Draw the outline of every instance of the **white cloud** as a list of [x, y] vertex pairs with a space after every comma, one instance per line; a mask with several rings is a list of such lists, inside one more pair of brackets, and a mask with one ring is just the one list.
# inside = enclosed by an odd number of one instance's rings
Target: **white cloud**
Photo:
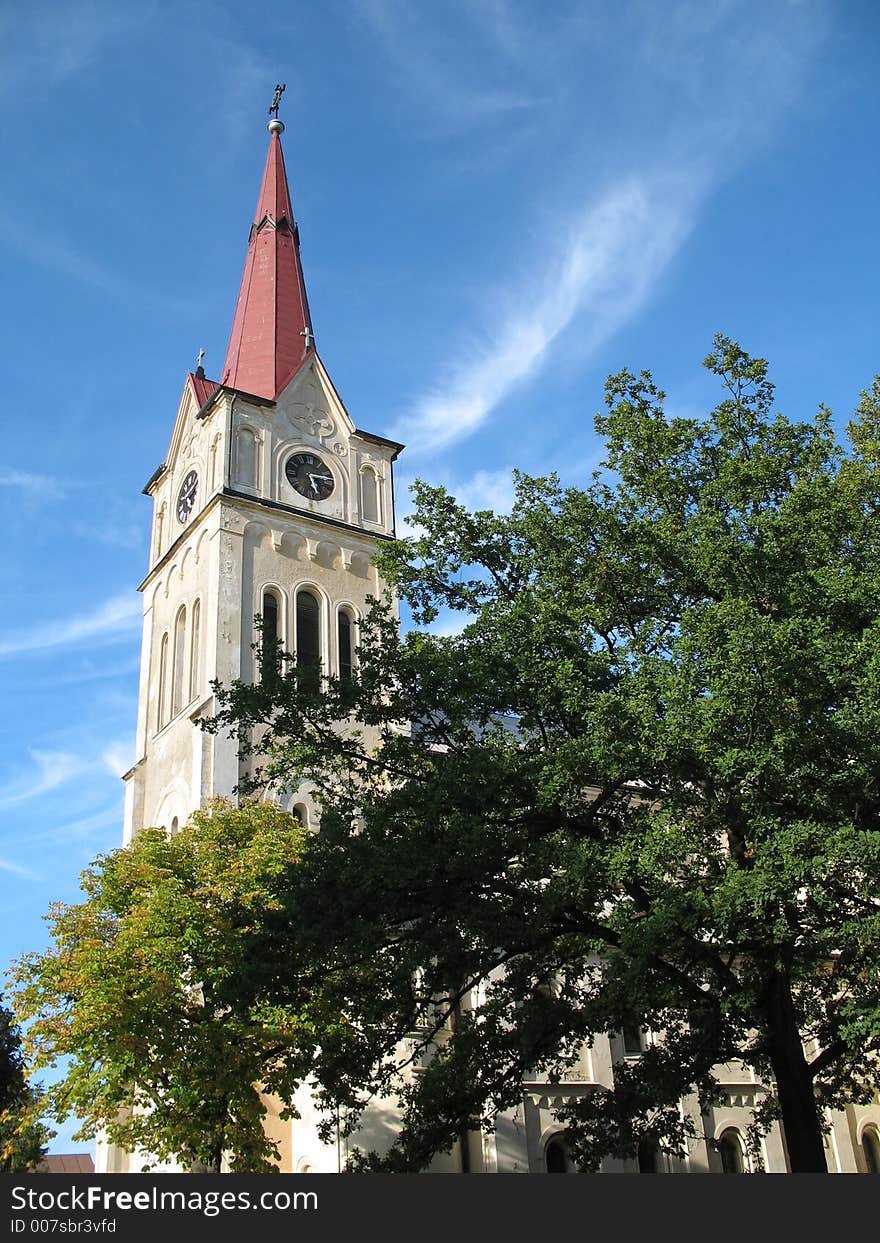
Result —
[[0, 808], [10, 807], [42, 796], [54, 790], [94, 766], [73, 753], [54, 751], [43, 751], [34, 749], [29, 752], [33, 767], [31, 771], [21, 775], [15, 780], [4, 785], [4, 792], [0, 799]]
[[131, 767], [134, 761], [134, 739], [126, 739], [117, 741], [105, 748], [101, 756], [102, 763], [107, 771], [116, 777], [122, 777]]
[[[134, 751], [134, 739], [119, 738], [87, 754], [78, 754], [67, 751], [32, 749], [28, 751], [30, 767], [20, 770], [17, 776], [3, 783], [0, 798], [0, 809], [18, 806], [41, 798], [73, 782], [86, 777], [92, 783], [101, 778], [119, 778], [132, 766]], [[105, 825], [108, 815], [118, 818], [118, 806], [101, 813], [43, 833], [36, 836], [56, 838], [60, 835], [71, 835]]]
[[121, 841], [122, 825], [122, 789], [120, 785], [120, 798], [100, 811], [74, 820], [61, 823], [51, 828], [28, 834], [28, 842], [51, 841], [60, 844], [68, 844], [81, 840], [87, 840], [100, 830], [115, 828], [117, 832], [117, 838]]
[[3, 17], [0, 44], [0, 91], [24, 88], [33, 94], [35, 83], [42, 92], [58, 82], [81, 73], [93, 66], [110, 43], [131, 35], [152, 18], [155, 6], [147, 0], [137, 5], [108, 5], [97, 0], [67, 0], [62, 4], [38, 0], [34, 3], [8, 6]]
[[474, 34], [473, 30], [463, 31], [469, 16], [467, 8], [456, 15], [451, 35], [447, 22], [427, 29], [432, 14], [401, 0], [361, 0], [358, 8], [394, 68], [395, 80], [425, 109], [423, 114], [443, 130], [466, 130], [487, 122], [508, 121], [514, 113], [520, 117], [536, 105], [535, 94], [525, 90], [522, 75], [512, 78], [510, 84], [492, 84], [488, 79], [494, 65], [484, 57], [479, 75], [464, 68], [461, 42]]
[[473, 614], [460, 613], [437, 619], [427, 628], [428, 632], [437, 637], [453, 637], [459, 635], [473, 619]]
[[450, 485], [448, 490], [464, 505], [472, 511], [491, 510], [500, 514], [510, 513], [515, 499], [513, 472], [512, 467], [493, 471], [479, 470], [469, 479]]
[[[505, 514], [511, 511], [515, 498], [513, 468], [505, 467], [497, 470], [481, 469], [468, 479], [444, 481], [443, 485], [452, 497], [471, 511], [490, 510], [498, 514]], [[412, 497], [406, 492], [412, 480], [404, 476], [398, 482], [398, 487], [404, 499], [401, 503], [401, 515], [398, 522], [398, 533], [402, 537], [424, 533], [411, 522], [412, 510]]]
[[41, 877], [29, 869], [5, 859], [0, 858], [0, 871], [5, 871], [27, 880], [40, 881]]
[[140, 598], [129, 593], [108, 600], [90, 613], [74, 617], [0, 637], [0, 658], [95, 641], [110, 641], [134, 635], [142, 610]]
[[504, 302], [531, 310], [502, 315], [484, 346], [447, 376], [442, 386], [417, 401], [413, 409], [390, 433], [405, 440], [410, 454], [440, 449], [472, 433], [517, 386], [534, 377], [546, 363], [551, 346], [577, 317], [581, 333], [580, 348], [586, 353], [594, 349], [644, 304], [657, 279], [692, 228], [703, 186], [696, 168], [688, 175], [631, 177], [609, 189], [599, 200], [591, 203], [569, 224], [563, 253], [544, 260], [525, 286], [507, 294]]
[[96, 289], [115, 300], [130, 303], [134, 301], [155, 306], [165, 311], [178, 313], [192, 310], [197, 305], [193, 297], [169, 295], [163, 290], [133, 281], [122, 272], [109, 266], [79, 246], [63, 233], [43, 225], [37, 237], [20, 216], [4, 211], [0, 216], [0, 244], [37, 267], [45, 269], [54, 276], [59, 274]]
[[146, 528], [141, 524], [115, 520], [112, 524], [76, 522], [69, 527], [69, 532], [79, 538], [113, 547], [128, 549], [136, 549], [142, 546], [146, 537]]
[[[554, 23], [536, 22], [529, 7], [502, 0], [477, 0], [459, 19], [475, 18], [500, 52], [533, 78], [535, 96], [555, 101], [541, 112], [541, 122], [559, 138], [553, 126], [574, 126], [567, 146], [572, 162], [580, 159], [572, 101], [582, 83], [585, 56], [606, 44], [616, 57], [622, 75], [645, 109], [634, 136], [625, 135], [604, 166], [620, 169], [620, 153], [628, 153], [634, 168], [613, 174], [598, 193], [583, 191], [580, 206], [551, 201], [555, 184], [552, 178], [532, 210], [543, 218], [538, 238], [565, 239], [554, 248], [545, 244], [530, 273], [500, 274], [495, 288], [461, 332], [452, 363], [444, 373], [439, 359], [436, 383], [413, 401], [390, 434], [406, 442], [410, 455], [440, 450], [475, 432], [518, 386], [532, 381], [547, 367], [567, 329], [577, 333], [577, 353], [585, 359], [647, 303], [661, 275], [689, 236], [705, 198], [759, 149], [772, 141], [804, 90], [807, 71], [827, 27], [826, 5], [817, 0], [796, 24], [785, 11], [734, 0], [712, 6], [701, 0], [680, 0], [659, 6], [652, 0], [635, 1], [618, 15], [585, 15], [582, 4], [562, 5]], [[371, 0], [370, 13], [390, 52], [415, 49], [428, 64], [426, 81], [447, 61], [445, 45], [438, 50], [425, 21], [417, 31], [419, 9], [410, 9], [404, 22], [393, 0]], [[561, 176], [558, 185], [571, 198], [576, 177]], [[607, 127], [608, 143], [616, 141], [613, 117]], [[413, 58], [414, 72], [423, 75], [422, 59]], [[654, 122], [652, 110], [662, 113], [663, 130]], [[602, 168], [586, 158], [584, 168]]]
[[6, 488], [19, 490], [33, 499], [39, 500], [60, 498], [68, 491], [68, 485], [64, 482], [51, 476], [18, 470], [13, 468], [0, 467], [0, 488]]

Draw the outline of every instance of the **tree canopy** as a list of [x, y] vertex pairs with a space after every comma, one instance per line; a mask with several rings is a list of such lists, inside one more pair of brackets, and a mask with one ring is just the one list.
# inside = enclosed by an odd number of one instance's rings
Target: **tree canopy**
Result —
[[41, 1093], [29, 1083], [22, 1047], [21, 1034], [13, 1012], [0, 1003], [0, 1172], [33, 1171], [46, 1156], [46, 1145], [52, 1133], [39, 1120]]
[[581, 489], [519, 474], [511, 513], [470, 512], [443, 489], [416, 484], [415, 535], [382, 549], [379, 570], [422, 628], [449, 611], [461, 615], [461, 630], [443, 638], [416, 627], [401, 638], [390, 598], [375, 601], [360, 625], [357, 667], [351, 677], [323, 679], [285, 655], [254, 685], [220, 688], [222, 708], [210, 728], [233, 730], [259, 760], [253, 784], [308, 781], [320, 808], [320, 827], [288, 874], [281, 916], [264, 939], [262, 982], [280, 1013], [288, 1009], [314, 1034], [314, 1070], [324, 1103], [345, 1108], [352, 1128], [366, 1099], [392, 1089], [407, 1034], [437, 1051], [402, 1094], [402, 1128], [388, 1155], [361, 1158], [367, 1169], [420, 1169], [466, 1130], [519, 1103], [523, 1076], [561, 1073], [591, 1038], [636, 1020], [656, 1036], [638, 1064], [616, 1067], [614, 1087], [565, 1109], [568, 1144], [581, 1168], [596, 1168], [604, 1153], [633, 1154], [644, 1139], [675, 1149], [688, 1139], [677, 1101], [691, 1090], [712, 1101], [720, 1065], [740, 1058], [771, 1088], [754, 1125], [781, 1117], [793, 1170], [825, 1170], [822, 1108], [868, 1097], [876, 1086], [880, 1020], [880, 525], [880, 380], [864, 397], [842, 445], [826, 410], [801, 423], [774, 412], [766, 365], [719, 336], [705, 364], [723, 382], [725, 397], [705, 419], [670, 417], [649, 372], [609, 378], [597, 429], [607, 446], [606, 462]]
[[19, 1012], [31, 1020], [26, 1036], [37, 1068], [68, 1059], [63, 1077], [47, 1090], [45, 1107], [59, 1121], [72, 1114], [83, 1122], [77, 1138], [91, 1138], [100, 1131], [124, 1148], [219, 1171], [224, 1155], [234, 1172], [274, 1170], [277, 1148], [264, 1132], [261, 1086], [289, 1099], [305, 1071], [299, 1064], [295, 1016], [263, 1007], [262, 966], [258, 945], [280, 910], [279, 883], [298, 856], [303, 832], [294, 818], [269, 803], [247, 803], [239, 808], [217, 803], [201, 811], [173, 838], [160, 829], [144, 829], [129, 846], [99, 857], [83, 875], [84, 902], [53, 907], [48, 917], [53, 939], [48, 951], [23, 958], [15, 971]]

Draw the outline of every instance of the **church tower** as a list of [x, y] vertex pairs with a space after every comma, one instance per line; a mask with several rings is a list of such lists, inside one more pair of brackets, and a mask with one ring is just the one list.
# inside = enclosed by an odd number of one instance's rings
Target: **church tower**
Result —
[[[126, 775], [125, 842], [145, 826], [161, 826], [174, 833], [195, 809], [214, 796], [232, 797], [240, 775], [235, 741], [198, 729], [199, 719], [215, 713], [211, 682], [255, 679], [254, 616], [260, 614], [283, 648], [338, 674], [350, 667], [367, 596], [380, 590], [371, 559], [379, 543], [394, 534], [392, 465], [402, 445], [356, 428], [317, 353], [300, 257], [299, 233], [292, 209], [276, 109], [269, 126], [270, 139], [225, 360], [218, 380], [208, 379], [201, 364], [186, 379], [166, 458], [143, 489], [153, 502], [150, 566], [143, 583], [143, 629], [135, 764]], [[296, 808], [308, 823], [307, 799]]]

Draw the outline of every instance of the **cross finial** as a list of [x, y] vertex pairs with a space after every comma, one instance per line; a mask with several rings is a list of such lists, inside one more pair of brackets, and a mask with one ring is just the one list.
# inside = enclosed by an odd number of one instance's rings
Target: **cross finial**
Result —
[[300, 333], [305, 339], [305, 346], [307, 352], [314, 344], [315, 339], [310, 326], [307, 326], [304, 331]]
[[197, 366], [199, 369], [202, 365], [205, 354], [205, 349], [200, 349], [198, 353], [197, 362]]
[[270, 116], [274, 116], [277, 120], [279, 107], [280, 99], [286, 88], [286, 84], [277, 84], [275, 88], [273, 99], [268, 111]]

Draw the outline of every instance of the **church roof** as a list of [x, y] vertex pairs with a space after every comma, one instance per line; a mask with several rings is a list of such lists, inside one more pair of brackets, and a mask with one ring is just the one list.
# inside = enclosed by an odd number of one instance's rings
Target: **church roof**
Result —
[[188, 379], [192, 386], [198, 404], [197, 408], [201, 410], [220, 386], [217, 382], [207, 379], [202, 368], [200, 366], [195, 373], [188, 373]]
[[298, 229], [294, 221], [280, 137], [283, 127], [277, 120], [270, 123], [270, 143], [247, 250], [243, 274], [221, 381], [225, 386], [274, 400], [313, 350], [310, 316], [300, 258]]

